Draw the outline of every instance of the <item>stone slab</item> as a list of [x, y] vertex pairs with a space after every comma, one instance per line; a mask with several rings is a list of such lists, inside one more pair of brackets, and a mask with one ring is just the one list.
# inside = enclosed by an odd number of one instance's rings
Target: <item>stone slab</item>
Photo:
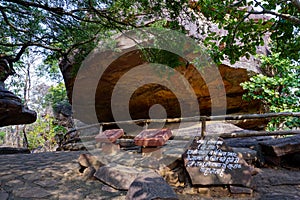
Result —
[[159, 199], [178, 200], [178, 198], [175, 192], [174, 191], [161, 176], [155, 173], [151, 173], [147, 174], [144, 174], [144, 176], [137, 177], [132, 183], [130, 186], [126, 196], [126, 200], [146, 200]]
[[131, 184], [135, 179], [143, 174], [153, 173], [154, 171], [149, 169], [145, 169], [133, 167], [130, 167], [114, 163], [110, 163], [107, 165], [103, 166], [98, 169], [94, 175], [95, 177], [106, 184], [111, 186], [116, 189], [121, 190], [128, 190]]
[[103, 131], [105, 132], [99, 133], [95, 138], [97, 143], [98, 142], [109, 142], [113, 143], [117, 141], [116, 140], [124, 135], [124, 133], [123, 129], [112, 129], [108, 130]]
[[134, 139], [135, 144], [138, 146], [153, 146], [151, 147], [158, 146], [163, 146], [169, 139], [172, 135], [172, 131], [169, 129], [147, 129], [138, 134]]
[[249, 188], [243, 187], [233, 186], [231, 184], [229, 188], [231, 193], [234, 194], [252, 194], [253, 190]]
[[297, 136], [286, 137], [284, 138], [274, 139], [258, 143], [260, 144], [261, 150], [264, 155], [272, 156], [276, 156], [280, 157], [281, 156], [298, 152], [300, 152], [300, 135], [295, 135]]
[[221, 138], [205, 137], [194, 140], [189, 148], [183, 155], [184, 164], [187, 171], [191, 179], [193, 185], [241, 185], [249, 187], [251, 184], [251, 172], [250, 168], [243, 158], [242, 155], [232, 151], [232, 149], [226, 146], [224, 142]]

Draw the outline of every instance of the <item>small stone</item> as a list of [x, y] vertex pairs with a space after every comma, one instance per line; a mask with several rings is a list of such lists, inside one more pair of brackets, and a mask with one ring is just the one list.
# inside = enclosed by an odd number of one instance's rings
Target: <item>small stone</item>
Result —
[[145, 174], [142, 176], [136, 178], [132, 183], [129, 188], [128, 192], [126, 196], [126, 200], [143, 200], [148, 199], [146, 200], [159, 199], [178, 200], [178, 198], [176, 194], [172, 188], [168, 185], [162, 177], [155, 173], [148, 173], [150, 174]]
[[98, 142], [105, 142], [112, 143], [116, 142], [116, 140], [124, 135], [124, 133], [123, 129], [113, 129], [109, 130], [105, 130], [104, 132], [100, 133], [95, 137], [97, 143]]
[[136, 145], [139, 146], [163, 146], [169, 139], [172, 135], [172, 133], [170, 129], [147, 129], [138, 134], [134, 139]]
[[243, 187], [234, 186], [230, 185], [230, 192], [233, 194], [252, 194], [253, 190], [249, 188]]
[[262, 172], [262, 170], [261, 169], [250, 166], [251, 174], [253, 176], [258, 174]]
[[189, 188], [184, 188], [183, 192], [181, 193], [186, 194], [197, 194], [198, 192], [196, 188], [188, 187]]
[[92, 166], [96, 169], [100, 168], [99, 167], [104, 165], [104, 164], [100, 162], [100, 160], [95, 156], [90, 155], [92, 154], [81, 154], [78, 159], [79, 164], [82, 166], [87, 168], [88, 167]]
[[95, 179], [94, 175], [96, 171], [94, 167], [89, 167], [85, 169], [83, 173], [84, 180], [91, 180]]
[[209, 195], [210, 191], [209, 188], [198, 188], [198, 193], [201, 194], [205, 195]]

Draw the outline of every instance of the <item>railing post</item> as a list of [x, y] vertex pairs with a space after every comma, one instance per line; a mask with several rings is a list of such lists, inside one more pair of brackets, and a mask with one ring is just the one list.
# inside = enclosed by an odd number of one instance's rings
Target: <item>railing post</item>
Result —
[[206, 116], [202, 116], [201, 118], [200, 116], [201, 124], [201, 137], [203, 138], [205, 136], [206, 132]]
[[149, 129], [148, 128], [148, 123], [146, 122], [143, 128], [145, 130]]
[[103, 124], [100, 124], [100, 128], [99, 133], [100, 135], [103, 131]]

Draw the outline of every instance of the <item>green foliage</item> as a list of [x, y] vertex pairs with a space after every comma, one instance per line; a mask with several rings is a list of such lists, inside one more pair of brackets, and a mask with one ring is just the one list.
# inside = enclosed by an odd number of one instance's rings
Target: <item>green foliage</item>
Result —
[[[211, 29], [207, 32], [208, 36], [204, 41], [209, 48], [212, 56], [215, 61], [221, 61], [227, 56], [232, 63], [236, 62], [242, 56], [248, 57], [256, 53], [256, 47], [260, 45], [264, 45], [264, 38], [267, 32], [273, 42], [272, 50], [276, 52], [282, 52], [280, 56], [283, 58], [288, 58], [296, 60], [300, 60], [300, 31], [299, 27], [300, 23], [300, 7], [291, 1], [277, 1], [273, 0], [269, 1], [242, 1], [230, 0], [226, 1], [212, 0], [200, 0], [192, 3], [192, 10], [200, 16], [202, 13], [208, 20], [213, 22], [218, 25], [219, 29], [222, 29], [225, 34], [219, 35], [216, 30]], [[220, 51], [219, 45], [221, 44], [226, 47]]]
[[47, 146], [49, 148], [53, 148], [57, 143], [58, 142], [54, 139], [56, 135], [60, 135], [66, 133], [66, 129], [62, 126], [58, 125], [55, 124], [55, 122], [54, 118], [48, 115], [45, 115], [45, 116], [41, 118], [41, 117], [35, 122], [34, 126], [31, 126], [27, 132], [27, 137], [29, 145], [29, 149], [35, 149], [35, 148]]
[[0, 131], [0, 144], [4, 142], [4, 140], [6, 133], [4, 131]]
[[[246, 1], [230, 0], [226, 1], [212, 0], [201, 0], [197, 1], [181, 0], [176, 1], [120, 0], [111, 1], [105, 0], [78, 0], [58, 0], [50, 1], [46, 0], [36, 1], [32, 0], [24, 1], [1, 1], [0, 29], [5, 31], [0, 32], [0, 51], [14, 57], [13, 62], [18, 61], [25, 49], [31, 46], [37, 47], [36, 51], [49, 56], [47, 62], [44, 66], [51, 64], [61, 58], [66, 58], [75, 53], [75, 60], [82, 60], [81, 55], [85, 56], [105, 36], [112, 31], [119, 32], [133, 28], [146, 27], [164, 27], [185, 32], [189, 32], [191, 23], [198, 28], [193, 31], [200, 41], [204, 40], [214, 60], [220, 62], [227, 56], [233, 63], [243, 56], [248, 57], [256, 53], [256, 46], [264, 44], [264, 37], [267, 32], [273, 41], [273, 51], [281, 52], [281, 57], [299, 60], [300, 56], [300, 27], [300, 6], [294, 1], [256, 1], [252, 0]], [[215, 30], [198, 22], [205, 20], [212, 22], [225, 32], [219, 35]], [[220, 51], [220, 44], [226, 47]], [[189, 25], [184, 27], [183, 22]]]
[[[300, 112], [300, 67], [299, 63], [294, 63], [288, 59], [281, 59], [279, 54], [274, 54], [270, 57], [263, 56], [261, 57], [262, 63], [262, 69], [266, 75], [259, 74], [254, 76], [250, 78], [250, 81], [241, 84], [243, 89], [247, 90], [247, 94], [244, 95], [244, 98], [249, 101], [254, 100], [259, 100], [263, 102], [269, 112]], [[297, 118], [284, 118], [280, 117], [272, 120], [268, 126], [270, 130], [291, 128], [300, 126], [300, 120]]]
[[38, 77], [44, 77], [50, 80], [54, 81], [58, 83], [62, 81], [62, 78], [61, 73], [59, 67], [59, 61], [58, 59], [54, 59], [49, 55], [42, 63], [37, 66], [36, 72]]
[[62, 103], [68, 103], [67, 93], [66, 90], [65, 86], [63, 82], [62, 82], [55, 86], [51, 86], [48, 91], [48, 92], [45, 96], [43, 101], [43, 105], [44, 107], [51, 106], [55, 109], [55, 107]]
[[[191, 23], [196, 28], [192, 34], [200, 42], [204, 42], [212, 58], [219, 63], [227, 57], [233, 64], [243, 56], [255, 55], [257, 46], [264, 45], [264, 38], [268, 33], [272, 41], [271, 45], [273, 52], [282, 52], [270, 58], [263, 58], [263, 65], [266, 71], [265, 75], [252, 77], [251, 81], [242, 86], [250, 92], [245, 98], [262, 100], [271, 112], [288, 111], [298, 111], [299, 105], [299, 67], [291, 63], [291, 60], [300, 61], [300, 8], [296, 1], [277, 1], [273, 0], [267, 1], [205, 0], [192, 1], [188, 0], [167, 1], [131, 0], [117, 0], [113, 1], [105, 0], [56, 0], [50, 1], [46, 0], [8, 1], [0, 1], [0, 30], [0, 54], [4, 53], [11, 57], [10, 61], [18, 67], [17, 63], [28, 48], [34, 47], [34, 55], [42, 55], [47, 58], [41, 67], [41, 71], [46, 73], [55, 78], [59, 69], [58, 63], [63, 57], [63, 61], [74, 64], [74, 76], [80, 66], [81, 62], [94, 47], [105, 38], [109, 38], [113, 34], [134, 28], [145, 27], [167, 28], [185, 33], [189, 32]], [[145, 50], [145, 59], [151, 62], [161, 63], [173, 67], [177, 65], [177, 58], [171, 53], [157, 49]], [[56, 105], [61, 101], [66, 101], [65, 89], [61, 86], [52, 87], [45, 99], [44, 105]], [[294, 122], [285, 121], [285, 125], [290, 127]], [[176, 47], [176, 40], [172, 40], [171, 45]], [[166, 40], [170, 42], [170, 38], [166, 36]], [[219, 26], [213, 30], [213, 25]], [[216, 33], [222, 29], [222, 34]], [[14, 82], [15, 86], [20, 83]]]

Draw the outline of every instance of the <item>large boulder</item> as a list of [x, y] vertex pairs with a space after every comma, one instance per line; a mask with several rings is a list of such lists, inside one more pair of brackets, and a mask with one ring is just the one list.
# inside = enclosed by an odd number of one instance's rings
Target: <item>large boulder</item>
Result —
[[11, 125], [26, 124], [32, 123], [36, 121], [37, 116], [36, 112], [33, 111], [29, 109], [25, 106], [23, 105], [21, 99], [19, 98], [11, 92], [4, 88], [4, 82], [8, 77], [8, 76], [12, 75], [15, 73], [12, 67], [12, 64], [7, 61], [8, 60], [2, 57], [0, 57], [0, 127], [5, 126]]
[[[149, 110], [152, 106], [157, 104], [161, 105], [165, 108], [167, 116], [171, 118], [182, 116], [180, 101], [183, 97], [176, 95], [169, 88], [162, 85], [154, 83], [150, 84], [142, 84], [141, 81], [146, 77], [150, 79], [157, 72], [149, 70], [150, 71], [136, 70], [134, 77], [122, 82], [121, 86], [123, 91], [133, 91], [132, 85], [141, 82], [141, 85], [132, 94], [129, 101], [120, 99], [120, 110], [129, 108], [130, 115], [132, 119], [149, 118]], [[109, 65], [101, 76], [95, 93], [93, 97], [96, 105], [87, 105], [95, 108], [98, 121], [114, 121], [111, 104], [113, 93], [123, 77], [131, 70], [146, 63], [142, 58], [140, 50], [131, 50], [132, 46], [124, 45], [120, 44], [119, 49], [124, 50], [124, 54]], [[222, 79], [226, 97], [225, 102], [222, 100], [215, 100], [213, 104], [215, 113], [256, 113], [260, 107], [259, 102], [255, 101], [251, 102], [247, 102], [242, 99], [244, 91], [239, 84], [250, 79], [249, 74], [258, 72], [257, 67], [258, 64], [251, 61], [253, 65], [249, 62], [246, 66], [244, 62], [240, 62], [233, 66], [228, 63], [217, 66], [219, 72]], [[212, 103], [211, 92], [217, 93], [220, 82], [214, 79], [215, 74], [215, 70], [210, 67], [204, 69], [202, 73], [207, 74], [209, 78], [204, 79], [196, 68], [191, 63], [190, 65], [177, 67], [176, 71], [180, 73], [192, 88], [200, 110], [201, 115], [210, 115], [212, 112]], [[69, 59], [70, 63], [65, 60], [60, 63], [60, 67], [65, 81], [69, 99], [72, 102], [73, 89], [76, 75], [74, 72], [78, 65], [74, 59]], [[77, 107], [85, 111], [86, 102], [91, 100], [86, 98], [85, 91], [89, 90], [89, 85], [77, 85], [76, 89], [78, 101], [75, 102], [81, 104], [78, 100], [82, 100], [82, 105], [77, 105]], [[176, 75], [167, 77], [172, 81], [174, 87], [180, 88], [181, 82]], [[90, 77], [95, 76], [94, 72], [98, 69], [90, 67]], [[194, 106], [189, 113], [190, 116], [196, 115], [193, 111]], [[83, 78], [89, 79], [88, 74], [85, 74]], [[192, 103], [184, 100], [187, 105]], [[82, 91], [82, 96], [77, 93]]]
[[36, 121], [37, 116], [36, 112], [29, 109], [25, 106], [22, 103], [20, 98], [19, 98], [11, 92], [7, 90], [3, 87], [3, 84], [0, 84], [0, 127], [4, 126], [13, 125], [24, 124], [28, 124], [32, 123]]

